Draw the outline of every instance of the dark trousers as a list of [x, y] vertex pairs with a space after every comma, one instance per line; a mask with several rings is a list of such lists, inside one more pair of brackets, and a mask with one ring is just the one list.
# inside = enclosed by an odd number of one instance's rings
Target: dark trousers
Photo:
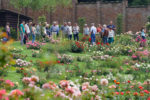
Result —
[[96, 40], [95, 34], [91, 34], [91, 43], [94, 44]]
[[25, 37], [23, 41], [24, 43], [25, 44], [26, 44], [26, 40]]
[[72, 35], [68, 35], [68, 39], [71, 40], [72, 40]]
[[105, 36], [103, 38], [103, 42], [104, 44], [108, 43], [107, 39], [109, 38]]
[[147, 38], [144, 36], [142, 36], [142, 39], [145, 40]]
[[77, 33], [75, 34], [74, 35], [74, 40], [75, 40], [79, 41], [79, 34]]

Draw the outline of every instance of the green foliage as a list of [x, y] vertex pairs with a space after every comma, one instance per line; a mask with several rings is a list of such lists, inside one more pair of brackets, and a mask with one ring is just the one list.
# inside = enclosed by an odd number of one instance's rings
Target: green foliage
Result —
[[14, 7], [20, 11], [23, 9], [21, 8], [24, 8], [28, 6], [31, 1], [32, 0], [10, 0], [10, 2]]
[[73, 41], [71, 49], [73, 51], [71, 52], [80, 53], [84, 51], [84, 47], [82, 42], [74, 42]]
[[148, 16], [147, 19], [148, 22], [150, 22], [150, 16]]
[[118, 14], [117, 19], [117, 34], [121, 34], [123, 31], [123, 15], [122, 14]]
[[13, 28], [11, 28], [11, 38], [15, 40], [17, 40], [17, 31]]
[[84, 17], [83, 19], [82, 17], [78, 19], [78, 23], [80, 27], [80, 32], [84, 33], [83, 32], [84, 25], [86, 21]]
[[39, 16], [38, 18], [38, 22], [42, 24], [42, 26], [44, 26], [46, 21], [46, 17], [43, 15], [44, 16]]
[[129, 0], [129, 5], [135, 6], [138, 5], [146, 5], [150, 3], [150, 0]]

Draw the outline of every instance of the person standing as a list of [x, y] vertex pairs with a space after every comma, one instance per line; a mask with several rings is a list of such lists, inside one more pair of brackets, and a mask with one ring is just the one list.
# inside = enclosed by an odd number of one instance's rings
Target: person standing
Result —
[[62, 32], [62, 36], [63, 38], [67, 37], [68, 33], [67, 35], [67, 27], [68, 27], [66, 22], [64, 22], [64, 24], [61, 28]]
[[29, 22], [28, 24], [28, 21], [25, 25], [25, 31], [27, 34], [28, 36], [30, 33]]
[[110, 44], [114, 42], [114, 37], [115, 33], [113, 29], [111, 27], [109, 30], [108, 41], [109, 45]]
[[29, 32], [28, 38], [31, 39], [32, 37], [32, 24], [33, 24], [31, 20], [29, 23], [30, 34]]
[[20, 23], [20, 32], [21, 44], [21, 45], [25, 44], [23, 42], [24, 38], [25, 30], [24, 24], [25, 26], [25, 21], [22, 21], [21, 25]]
[[141, 29], [141, 36], [144, 41], [146, 38], [146, 34], [145, 36], [146, 30], [143, 26]]
[[59, 31], [59, 28], [56, 22], [53, 22], [53, 25], [51, 26], [52, 38], [55, 39], [56, 39], [56, 37]]
[[36, 39], [39, 40], [40, 40], [41, 32], [41, 24], [37, 24], [36, 29]]
[[78, 25], [77, 24], [76, 22], [73, 27], [73, 31], [74, 39], [75, 40], [79, 41], [79, 33], [80, 29]]
[[68, 22], [67, 32], [68, 34], [68, 39], [71, 40], [72, 40], [72, 29], [71, 22]]
[[102, 28], [101, 24], [99, 24], [98, 23], [97, 32], [102, 39]]
[[97, 30], [94, 23], [92, 23], [91, 26], [90, 31], [91, 37], [91, 41], [92, 45], [95, 45], [96, 39], [95, 35], [97, 32]]
[[35, 41], [36, 35], [36, 25], [34, 23], [32, 26], [32, 43], [36, 42]]
[[49, 29], [50, 25], [48, 23], [46, 26], [46, 32], [47, 36], [51, 37], [50, 36], [51, 31], [50, 33], [50, 27]]
[[103, 43], [106, 44], [108, 43], [108, 37], [109, 33], [108, 29], [106, 25], [103, 25], [102, 34], [103, 39]]
[[9, 40], [11, 38], [11, 34], [10, 23], [8, 22], [6, 23], [6, 27], [7, 39]]
[[59, 25], [57, 21], [56, 21], [57, 33], [56, 32], [57, 36], [58, 38], [59, 36]]
[[85, 24], [83, 30], [83, 35], [88, 36], [89, 34], [89, 28], [87, 24]]
[[113, 21], [110, 21], [110, 24], [106, 27], [110, 29], [110, 28], [115, 31], [116, 29], [115, 25], [113, 25]]
[[[24, 35], [24, 44], [26, 44], [26, 41], [28, 40], [29, 35], [30, 35], [31, 31], [30, 32], [29, 23], [27, 21], [25, 25], [25, 35]], [[25, 40], [26, 40], [26, 41]]]

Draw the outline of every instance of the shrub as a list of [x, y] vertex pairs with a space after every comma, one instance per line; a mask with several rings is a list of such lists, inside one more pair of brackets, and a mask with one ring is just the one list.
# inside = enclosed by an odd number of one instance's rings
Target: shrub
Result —
[[37, 42], [31, 43], [33, 42], [28, 42], [26, 45], [27, 49], [34, 49], [39, 50], [41, 48], [41, 44]]
[[19, 67], [28, 67], [32, 65], [31, 63], [21, 59], [17, 59], [16, 62], [16, 66]]
[[72, 46], [71, 48], [72, 52], [79, 53], [84, 51], [84, 46], [82, 42], [74, 42], [73, 41]]
[[85, 18], [79, 18], [78, 21], [80, 28], [80, 32], [84, 33], [83, 32], [83, 28], [86, 21], [85, 22]]
[[17, 40], [17, 31], [13, 28], [11, 28], [11, 38], [15, 40]]
[[149, 62], [150, 54], [150, 52], [146, 50], [144, 51], [137, 51], [132, 55], [132, 59], [135, 60], [137, 60], [143, 62]]
[[121, 14], [120, 13], [117, 17], [117, 34], [121, 34], [123, 31], [123, 15]]
[[9, 49], [11, 53], [20, 53], [24, 50], [21, 48], [7, 48]]
[[58, 59], [60, 62], [61, 63], [65, 63], [66, 64], [74, 62], [73, 61], [73, 57], [70, 55], [62, 54], [64, 55], [59, 56]]
[[24, 59], [22, 60], [26, 59], [27, 55], [25, 55], [13, 53], [13, 59]]
[[115, 68], [119, 68], [120, 67], [122, 63], [118, 60], [109, 60], [111, 59], [107, 60], [100, 65], [103, 67]]

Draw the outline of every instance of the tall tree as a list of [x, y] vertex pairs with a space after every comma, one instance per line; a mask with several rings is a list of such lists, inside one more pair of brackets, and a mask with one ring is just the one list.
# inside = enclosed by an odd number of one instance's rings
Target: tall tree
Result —
[[50, 20], [52, 20], [52, 14], [55, 10], [57, 7], [58, 6], [66, 7], [71, 5], [71, 1], [73, 0], [43, 0], [44, 4], [43, 8], [44, 10], [45, 11], [50, 13]]
[[14, 7], [15, 8], [18, 10], [18, 18], [17, 31], [17, 37], [19, 40], [19, 28], [20, 18], [20, 14], [23, 8], [27, 7], [30, 1], [31, 0], [10, 0], [10, 2]]

